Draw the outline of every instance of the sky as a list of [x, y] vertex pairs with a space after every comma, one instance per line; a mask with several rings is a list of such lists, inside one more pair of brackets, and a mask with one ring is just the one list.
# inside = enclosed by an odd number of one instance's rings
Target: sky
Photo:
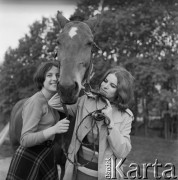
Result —
[[29, 26], [33, 24], [36, 20], [41, 20], [43, 16], [44, 17], [55, 17], [55, 14], [56, 16], [58, 10], [63, 12], [63, 15], [67, 18], [69, 18], [74, 12], [76, 8], [76, 4], [77, 4], [75, 0], [0, 0], [0, 65], [4, 61], [4, 57], [5, 53], [8, 48], [8, 47], [15, 48], [18, 46], [18, 40], [22, 38], [26, 34], [28, 34], [29, 30]]

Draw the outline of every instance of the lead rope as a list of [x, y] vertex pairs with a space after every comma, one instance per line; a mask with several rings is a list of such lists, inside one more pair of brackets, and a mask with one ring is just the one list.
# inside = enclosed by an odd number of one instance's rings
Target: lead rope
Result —
[[[63, 132], [61, 135], [62, 147], [63, 152], [67, 158], [67, 153], [65, 147], [65, 140]], [[69, 114], [67, 108], [67, 106], [66, 105], [62, 103], [62, 108], [63, 106], [64, 112], [65, 114], [67, 119], [69, 120]]]

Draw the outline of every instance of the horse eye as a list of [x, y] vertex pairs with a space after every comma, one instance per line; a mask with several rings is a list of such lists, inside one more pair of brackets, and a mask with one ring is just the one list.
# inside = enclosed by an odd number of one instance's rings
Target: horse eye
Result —
[[92, 44], [92, 52], [97, 52], [99, 49], [100, 51], [100, 49], [95, 42]]
[[89, 43], [88, 41], [86, 45], [88, 46], [92, 46], [93, 44], [92, 40], [91, 42], [90, 40]]

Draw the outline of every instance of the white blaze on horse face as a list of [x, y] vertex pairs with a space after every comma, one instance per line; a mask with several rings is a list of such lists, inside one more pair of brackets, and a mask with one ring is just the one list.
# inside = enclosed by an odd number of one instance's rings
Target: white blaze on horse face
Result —
[[76, 27], [72, 27], [69, 32], [69, 35], [72, 39], [77, 33], [78, 28]]

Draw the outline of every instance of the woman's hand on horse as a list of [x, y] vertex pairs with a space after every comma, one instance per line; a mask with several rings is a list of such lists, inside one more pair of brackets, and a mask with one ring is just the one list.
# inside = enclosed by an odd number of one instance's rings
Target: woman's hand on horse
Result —
[[70, 121], [65, 118], [61, 120], [56, 123], [55, 128], [55, 133], [58, 134], [67, 132], [69, 128], [69, 125]]

